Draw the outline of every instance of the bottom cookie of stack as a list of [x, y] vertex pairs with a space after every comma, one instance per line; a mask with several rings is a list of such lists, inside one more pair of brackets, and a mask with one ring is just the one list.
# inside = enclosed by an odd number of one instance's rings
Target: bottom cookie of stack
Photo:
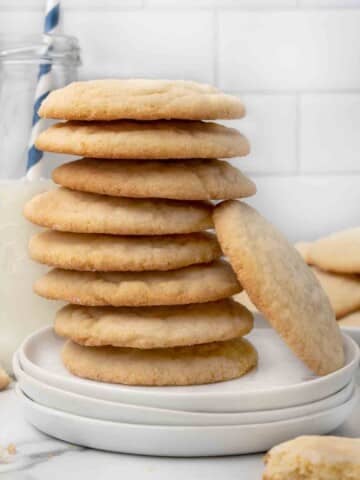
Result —
[[70, 341], [65, 344], [62, 355], [64, 363], [71, 373], [81, 377], [99, 381], [132, 385], [155, 385], [159, 386], [172, 385], [191, 385], [211, 383], [233, 379], [242, 376], [255, 366], [257, 359], [257, 355], [253, 346], [246, 340], [240, 338], [232, 340], [194, 346], [144, 350], [126, 348], [104, 347], [84, 347]]
[[88, 307], [69, 305], [59, 311], [55, 323], [56, 334], [71, 339], [65, 344], [62, 354], [63, 363], [69, 371], [78, 376], [104, 382], [119, 383], [130, 385], [190, 385], [219, 382], [239, 377], [251, 370], [257, 364], [257, 352], [248, 341], [240, 338], [252, 330], [253, 320], [251, 314], [245, 307], [230, 299], [214, 302], [179, 306], [134, 308]]

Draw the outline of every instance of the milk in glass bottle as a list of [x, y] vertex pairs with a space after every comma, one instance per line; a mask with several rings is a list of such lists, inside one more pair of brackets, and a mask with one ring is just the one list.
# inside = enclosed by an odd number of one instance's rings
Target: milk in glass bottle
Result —
[[32, 288], [33, 282], [49, 269], [31, 261], [28, 256], [27, 246], [30, 236], [40, 229], [30, 224], [22, 215], [24, 204], [33, 196], [54, 187], [49, 179], [51, 170], [57, 166], [62, 160], [61, 156], [44, 154], [42, 161], [41, 178], [29, 181], [26, 176], [27, 152], [30, 136], [36, 85], [40, 66], [47, 65], [51, 71], [51, 89], [64, 86], [77, 78], [77, 69], [81, 59], [76, 38], [59, 35], [42, 35], [33, 37], [1, 38], [0, 43], [0, 235], [0, 363], [11, 372], [11, 358], [13, 353], [27, 335], [41, 327], [52, 323], [60, 303], [45, 301], [33, 293]]

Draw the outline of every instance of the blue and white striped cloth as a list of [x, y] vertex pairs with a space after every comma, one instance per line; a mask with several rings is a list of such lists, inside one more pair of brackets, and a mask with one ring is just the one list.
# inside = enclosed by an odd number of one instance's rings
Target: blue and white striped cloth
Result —
[[[43, 156], [43, 152], [37, 149], [34, 144], [37, 137], [41, 131], [43, 126], [43, 120], [38, 116], [38, 111], [42, 102], [50, 92], [51, 88], [51, 63], [45, 63], [40, 66], [39, 71], [34, 103], [32, 123], [32, 127], [28, 149], [27, 166], [27, 178], [31, 180], [38, 179], [42, 176], [42, 164], [41, 160]], [[49, 34], [56, 33], [59, 25], [60, 9], [60, 0], [48, 0], [46, 4], [44, 27], [44, 33]]]

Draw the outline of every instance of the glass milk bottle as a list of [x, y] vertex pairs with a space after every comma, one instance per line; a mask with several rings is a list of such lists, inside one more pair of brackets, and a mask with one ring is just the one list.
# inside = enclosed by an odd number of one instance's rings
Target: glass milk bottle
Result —
[[40, 229], [32, 225], [24, 219], [22, 213], [24, 204], [33, 196], [54, 187], [49, 179], [51, 170], [63, 160], [60, 156], [44, 154], [43, 160], [42, 179], [28, 181], [25, 177], [28, 145], [30, 136], [36, 85], [40, 65], [48, 65], [51, 69], [51, 89], [59, 88], [77, 79], [77, 69], [80, 63], [78, 42], [75, 38], [58, 35], [43, 35], [20, 38], [2, 38], [0, 42], [0, 233], [0, 363], [11, 372], [11, 357], [24, 338], [38, 328], [52, 323], [60, 303], [46, 301], [35, 295], [32, 290], [33, 282], [47, 271], [47, 267], [36, 264], [29, 259], [27, 247], [30, 236]]

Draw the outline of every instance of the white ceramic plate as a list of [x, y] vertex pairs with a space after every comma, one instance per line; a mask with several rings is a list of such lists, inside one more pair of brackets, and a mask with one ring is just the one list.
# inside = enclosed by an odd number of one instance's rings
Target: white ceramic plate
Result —
[[99, 420], [74, 415], [42, 406], [29, 399], [17, 385], [17, 393], [23, 405], [26, 419], [42, 432], [68, 442], [92, 448], [117, 452], [148, 455], [165, 456], [204, 456], [246, 454], [264, 451], [277, 444], [300, 435], [325, 434], [340, 426], [350, 414], [357, 399], [357, 392], [344, 404], [316, 414], [289, 420], [260, 424], [225, 426], [173, 426], [139, 425]]
[[13, 369], [21, 389], [29, 398], [41, 405], [77, 415], [103, 420], [129, 423], [155, 425], [205, 426], [218, 425], [241, 425], [257, 423], [265, 423], [289, 419], [317, 413], [340, 405], [349, 400], [354, 392], [354, 380], [337, 393], [323, 400], [297, 407], [292, 407], [279, 410], [269, 410], [253, 412], [231, 413], [214, 413], [190, 412], [132, 405], [95, 399], [55, 388], [41, 382], [28, 375], [21, 369], [16, 355], [14, 354]]
[[342, 332], [349, 336], [359, 345], [360, 345], [360, 326], [358, 327], [352, 326], [354, 327], [346, 326], [342, 326], [340, 327], [342, 331]]
[[327, 397], [342, 389], [352, 378], [359, 362], [359, 347], [348, 337], [344, 335], [344, 344], [346, 355], [346, 364], [342, 369], [322, 377], [315, 377], [298, 358], [297, 359], [272, 329], [254, 329], [248, 337], [259, 351], [259, 363], [258, 368], [236, 380], [206, 385], [182, 387], [141, 387], [109, 384], [75, 377], [66, 370], [61, 361], [60, 354], [63, 343], [53, 332], [50, 326], [29, 336], [19, 349], [19, 360], [24, 371], [42, 382], [60, 389], [103, 400], [132, 404], [179, 410], [211, 412], [238, 412], [285, 408], [310, 403]]

